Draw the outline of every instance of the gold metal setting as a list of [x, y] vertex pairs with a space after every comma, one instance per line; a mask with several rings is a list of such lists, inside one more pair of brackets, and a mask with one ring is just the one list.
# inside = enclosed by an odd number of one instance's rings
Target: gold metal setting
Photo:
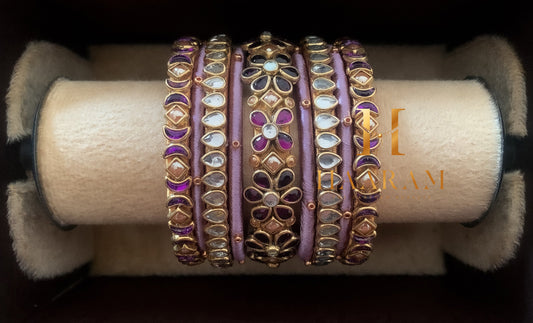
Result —
[[[336, 128], [340, 122], [336, 114], [338, 100], [335, 94], [336, 88], [334, 70], [330, 64], [332, 47], [325, 42], [321, 37], [309, 36], [302, 41], [303, 54], [307, 63], [312, 99], [311, 104], [315, 126], [315, 137], [316, 163], [318, 168], [317, 177], [317, 182], [323, 184], [323, 174], [329, 174], [332, 182], [334, 178], [341, 178], [337, 173], [342, 159], [337, 153], [337, 147], [341, 141], [337, 134]], [[336, 256], [336, 248], [339, 241], [338, 236], [340, 229], [339, 221], [340, 217], [339, 206], [343, 199], [338, 192], [338, 186], [327, 182], [326, 185], [319, 185], [317, 195], [317, 213], [315, 229], [315, 243], [311, 262], [315, 265], [326, 265], [334, 261]], [[324, 122], [329, 120], [329, 124]]]
[[347, 244], [341, 255], [340, 261], [345, 264], [352, 265], [358, 265], [364, 263], [372, 253], [372, 242], [376, 235], [377, 223], [376, 225], [377, 210], [373, 206], [380, 196], [379, 179], [377, 175], [381, 164], [373, 153], [379, 146], [381, 142], [381, 136], [377, 134], [379, 109], [373, 99], [376, 91], [373, 85], [373, 70], [367, 62], [367, 57], [364, 48], [356, 41], [343, 39], [336, 42], [335, 47], [340, 52], [344, 62], [347, 76], [350, 84], [350, 93], [353, 105], [352, 112], [352, 120], [354, 132], [353, 140], [358, 156], [353, 163], [355, 192], [354, 212], [351, 214], [345, 213], [344, 216], [351, 219], [351, 228]]
[[293, 85], [299, 78], [298, 71], [292, 64], [291, 56], [295, 49], [292, 44], [276, 38], [265, 32], [256, 41], [243, 45], [246, 56], [247, 67], [242, 71], [241, 80], [248, 84], [253, 95], [246, 100], [250, 109], [249, 121], [255, 130], [250, 144], [253, 152], [249, 160], [254, 170], [252, 177], [253, 185], [245, 188], [243, 194], [245, 201], [255, 206], [251, 210], [249, 234], [245, 240], [248, 258], [264, 263], [273, 268], [294, 256], [300, 239], [292, 226], [297, 222], [295, 206], [301, 199], [303, 194], [300, 188], [294, 187], [295, 175], [291, 168], [297, 163], [291, 152], [295, 144], [290, 134], [290, 125], [296, 117], [293, 111], [296, 102], [292, 99]]
[[194, 231], [195, 225], [192, 216], [192, 207], [193, 203], [190, 197], [190, 189], [192, 182], [190, 175], [190, 162], [189, 137], [191, 130], [189, 120], [189, 110], [191, 106], [190, 96], [193, 70], [198, 55], [200, 42], [196, 39], [187, 37], [177, 40], [173, 46], [174, 53], [169, 60], [167, 66], [168, 78], [165, 82], [169, 91], [164, 104], [167, 122], [163, 129], [163, 133], [166, 139], [167, 146], [164, 153], [167, 172], [166, 176], [168, 219], [168, 225], [172, 233], [171, 238], [174, 252], [179, 262], [189, 265], [201, 264], [204, 260], [204, 254], [199, 250], [197, 238]]
[[204, 191], [202, 198], [205, 207], [202, 216], [204, 220], [204, 230], [206, 234], [206, 250], [207, 258], [214, 267], [227, 267], [232, 265], [232, 258], [230, 246], [230, 231], [228, 219], [227, 196], [226, 192], [228, 184], [226, 175], [227, 169], [226, 165], [227, 141], [227, 117], [226, 119], [230, 59], [231, 55], [231, 41], [224, 35], [216, 35], [206, 42], [204, 75], [201, 83], [204, 95], [202, 101], [204, 112], [202, 120], [205, 135], [201, 139], [204, 149], [203, 160], [216, 153], [219, 158], [219, 164], [204, 164], [204, 173], [202, 180]]

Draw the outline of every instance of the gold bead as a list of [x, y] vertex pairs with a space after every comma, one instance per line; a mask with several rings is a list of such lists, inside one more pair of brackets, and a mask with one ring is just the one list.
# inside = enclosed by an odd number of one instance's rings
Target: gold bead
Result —
[[353, 120], [352, 119], [350, 116], [346, 116], [348, 117], [343, 118], [343, 125], [345, 126], [349, 126], [351, 125]]
[[307, 203], [306, 206], [309, 210], [314, 210], [316, 208], [316, 204], [312, 201], [311, 201]]
[[194, 78], [195, 83], [197, 84], [201, 84], [203, 80], [204, 79], [200, 76], [198, 76]]
[[301, 103], [302, 107], [307, 108], [305, 109], [310, 108], [311, 104], [310, 100], [306, 99], [302, 100]]
[[194, 185], [200, 185], [201, 183], [202, 182], [200, 177], [195, 177], [193, 180]]
[[237, 52], [234, 56], [236, 61], [239, 62], [240, 62], [244, 59], [243, 58], [241, 54], [237, 54]]
[[249, 159], [250, 164], [254, 167], [258, 167], [259, 166], [261, 161], [259, 157], [256, 155], [251, 155]]
[[286, 162], [287, 166], [292, 168], [293, 167], [295, 166], [296, 162], [295, 157], [291, 155], [287, 157]]
[[232, 140], [232, 146], [235, 148], [239, 148], [241, 144], [240, 143], [238, 140], [234, 140], [233, 142]]
[[346, 211], [343, 213], [343, 217], [349, 219], [352, 217], [352, 213], [350, 211]]
[[235, 234], [233, 237], [234, 241], [237, 242], [241, 242], [243, 239], [242, 235], [238, 234]]

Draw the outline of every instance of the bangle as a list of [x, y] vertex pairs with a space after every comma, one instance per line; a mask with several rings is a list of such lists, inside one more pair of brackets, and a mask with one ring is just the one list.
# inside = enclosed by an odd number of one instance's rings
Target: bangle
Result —
[[354, 127], [353, 141], [357, 150], [356, 158], [353, 164], [355, 204], [351, 220], [351, 228], [348, 240], [340, 261], [345, 264], [353, 265], [365, 263], [372, 251], [372, 242], [376, 235], [376, 218], [378, 214], [376, 208], [372, 206], [380, 198], [381, 190], [378, 186], [379, 179], [377, 173], [380, 167], [379, 159], [373, 153], [381, 143], [381, 136], [375, 133], [379, 123], [375, 120], [379, 114], [379, 110], [373, 99], [375, 92], [373, 85], [373, 70], [367, 62], [366, 53], [358, 41], [350, 40], [339, 40], [334, 44], [342, 57], [345, 64], [346, 73], [349, 79], [350, 85], [349, 91], [353, 101], [352, 115]]
[[166, 166], [167, 207], [168, 211], [168, 225], [172, 233], [173, 250], [179, 262], [190, 265], [201, 264], [205, 258], [198, 245], [198, 240], [195, 234], [195, 224], [192, 213], [193, 202], [190, 193], [192, 182], [190, 167], [191, 152], [189, 148], [189, 138], [191, 131], [189, 112], [191, 105], [190, 99], [193, 70], [199, 51], [199, 41], [191, 37], [185, 37], [177, 40], [173, 46], [174, 55], [169, 58], [166, 83], [170, 93], [165, 98], [164, 106], [166, 111], [166, 124], [163, 130], [167, 144], [163, 155]]
[[317, 195], [318, 204], [315, 231], [315, 241], [312, 260], [313, 265], [325, 265], [334, 261], [336, 257], [336, 251], [339, 240], [338, 235], [340, 228], [339, 221], [342, 216], [338, 206], [344, 200], [338, 188], [342, 183], [342, 176], [337, 173], [343, 161], [337, 150], [341, 140], [336, 130], [340, 122], [337, 116], [338, 100], [336, 96], [337, 84], [333, 81], [334, 71], [331, 65], [331, 47], [321, 38], [314, 36], [308, 36], [303, 41], [303, 50], [308, 66], [309, 81], [311, 86], [313, 116], [315, 125], [314, 129], [317, 173], [316, 180], [318, 184]]
[[[194, 79], [203, 89], [203, 97], [201, 101], [203, 108], [203, 116], [194, 120], [202, 123], [205, 134], [201, 137], [201, 145], [197, 152], [203, 152], [201, 162], [205, 168], [204, 174], [201, 179], [205, 193], [199, 194], [204, 204], [203, 209], [199, 211], [204, 221], [205, 245], [208, 260], [214, 267], [227, 267], [232, 265], [232, 261], [230, 249], [229, 231], [227, 200], [227, 186], [228, 186], [226, 161], [227, 131], [227, 104], [229, 65], [231, 53], [231, 42], [225, 35], [217, 35], [209, 40], [205, 45], [205, 54], [202, 72], [204, 79], [200, 76]], [[200, 161], [192, 161], [200, 166]], [[202, 187], [198, 185], [198, 190]]]
[[296, 179], [293, 169], [296, 163], [295, 157], [291, 154], [294, 142], [290, 134], [290, 125], [294, 119], [293, 109], [296, 103], [292, 97], [293, 85], [300, 78], [297, 69], [291, 65], [291, 55], [294, 50], [294, 45], [272, 37], [269, 33], [263, 33], [259, 40], [244, 45], [243, 49], [247, 52], [247, 67], [242, 72], [241, 77], [244, 82], [250, 83], [250, 88], [253, 94], [247, 99], [247, 104], [252, 110], [248, 116], [254, 130], [254, 135], [251, 141], [252, 154], [249, 159], [254, 171], [251, 177], [253, 185], [245, 188], [243, 192], [244, 199], [252, 206], [250, 220], [250, 233], [245, 242], [248, 256], [253, 260], [265, 263], [270, 267], [278, 267], [280, 263], [286, 261], [294, 256], [299, 242], [299, 237], [292, 228], [296, 221], [297, 213], [294, 207], [302, 198], [302, 189], [293, 185]]

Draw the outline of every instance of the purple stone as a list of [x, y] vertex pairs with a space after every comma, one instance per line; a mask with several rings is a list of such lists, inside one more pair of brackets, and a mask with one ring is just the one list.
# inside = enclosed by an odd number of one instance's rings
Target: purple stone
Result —
[[286, 55], [282, 54], [278, 54], [275, 59], [278, 63], [285, 64], [289, 64], [290, 62], [290, 57], [289, 57]]
[[182, 55], [174, 55], [169, 59], [168, 64], [179, 63], [177, 62], [182, 62], [186, 63], [191, 64], [191, 60], [188, 56]]
[[268, 122], [266, 115], [263, 112], [256, 110], [250, 114], [250, 119], [252, 124], [258, 127], [261, 127]]
[[166, 83], [168, 87], [175, 89], [180, 89], [186, 87], [190, 82], [190, 80], [188, 80], [181, 82], [175, 82], [169, 79], [166, 79]]
[[177, 257], [180, 262], [195, 262], [197, 260], [195, 256], [179, 256]]
[[169, 180], [168, 178], [166, 181], [166, 183], [167, 187], [171, 190], [177, 192], [181, 192], [186, 190], [190, 188], [191, 181], [192, 180], [188, 179], [182, 182], [177, 183]]
[[357, 212], [356, 217], [365, 216], [363, 217], [374, 216], [378, 216], [378, 215], [377, 211], [371, 208], [362, 208]]
[[286, 220], [292, 217], [293, 213], [291, 208], [287, 207], [286, 207], [279, 206], [275, 207], [275, 212], [280, 219], [285, 220]]
[[184, 95], [180, 93], [173, 93], [169, 95], [168, 95], [165, 101], [165, 105], [167, 105], [173, 103], [182, 103], [188, 106], [189, 105], [189, 101], [187, 97]]
[[293, 237], [293, 234], [289, 232], [282, 232], [277, 239], [277, 243], [275, 243], [279, 246], [281, 246], [288, 241]]
[[355, 109], [356, 109], [356, 113], [359, 113], [360, 111], [361, 110], [368, 109], [373, 112], [377, 114], [379, 114], [379, 110], [377, 106], [373, 103], [368, 101], [365, 101], [358, 104]]
[[[378, 146], [380, 142], [380, 138], [378, 137], [370, 139], [370, 149], [374, 149]], [[362, 137], [358, 136], [356, 136], [356, 140], [358, 144], [362, 147], [364, 147], [364, 141]]]
[[257, 249], [261, 249], [263, 248], [262, 245], [261, 245], [254, 240], [247, 240], [246, 239], [245, 244], [248, 248]]
[[346, 46], [352, 45], [361, 46], [360, 42], [356, 40], [352, 39], [345, 39], [341, 41], [341, 46], [345, 47]]
[[287, 169], [284, 169], [280, 174], [278, 178], [277, 187], [278, 189], [282, 189], [289, 185], [293, 182], [294, 178], [294, 174], [291, 170]]
[[181, 227], [170, 226], [170, 230], [174, 233], [180, 235], [186, 235], [190, 234], [193, 230], [193, 226], [191, 225], [186, 227], [180, 228]]
[[182, 196], [178, 196], [171, 198], [167, 203], [167, 207], [170, 207], [178, 205], [178, 206], [182, 205], [188, 207], [192, 207], [192, 206], [189, 200], [186, 198]]
[[252, 146], [255, 151], [260, 152], [261, 152], [266, 149], [267, 146], [269, 141], [264, 137], [261, 135], [259, 135], [252, 139]]
[[261, 200], [263, 196], [261, 192], [255, 188], [247, 188], [244, 192], [244, 197], [250, 201], [253, 202], [257, 202]]
[[353, 250], [358, 251], [372, 251], [372, 248], [370, 246], [360, 245], [359, 246], [355, 246], [353, 249]]
[[356, 169], [361, 167], [364, 166], [370, 165], [375, 166], [379, 169], [381, 166], [379, 159], [376, 156], [372, 155], [363, 155], [359, 157], [358, 157], [355, 162], [356, 162]]
[[175, 155], [181, 155], [186, 157], [190, 157], [189, 156], [187, 149], [184, 146], [180, 145], [172, 145], [168, 147], [167, 147], [164, 153], [164, 158]]
[[264, 172], [260, 171], [253, 174], [253, 178], [252, 178], [254, 183], [261, 188], [267, 189], [271, 188], [271, 180], [268, 174]]
[[259, 68], [255, 67], [248, 67], [242, 71], [242, 75], [244, 78], [248, 78], [260, 73], [261, 71]]
[[291, 149], [293, 145], [293, 141], [291, 136], [288, 134], [284, 132], [279, 132], [278, 137], [278, 141], [279, 145], [283, 150], [287, 150]]
[[295, 78], [299, 76], [298, 70], [294, 67], [290, 66], [289, 67], [285, 67], [281, 69], [283, 72], [290, 76]]
[[369, 237], [363, 237], [355, 236], [354, 234], [353, 239], [354, 241], [359, 244], [370, 244], [372, 242], [373, 238]]
[[256, 91], [260, 91], [264, 90], [267, 86], [269, 82], [269, 78], [271, 78], [267, 75], [265, 75], [258, 78], [252, 82], [252, 89]]
[[270, 212], [270, 208], [266, 207], [257, 207], [259, 208], [255, 208], [252, 212], [252, 216], [256, 219], [260, 221], [261, 221], [265, 220], [268, 216]]
[[179, 140], [185, 137], [188, 133], [190, 128], [189, 127], [178, 129], [174, 129], [167, 126], [164, 127], [164, 132], [167, 137], [172, 140]]
[[[282, 247], [285, 249], [287, 249], [295, 247], [299, 244], [299, 239], [295, 239], [289, 242], [285, 245]], [[282, 253], [281, 255], [281, 252], [279, 256], [281, 257]]]
[[268, 244], [270, 243], [270, 237], [266, 233], [260, 232], [255, 232], [253, 236], [256, 240], [263, 243]]
[[362, 203], [369, 204], [375, 203], [380, 197], [381, 195], [381, 191], [380, 191], [373, 193], [367, 194], [357, 191], [357, 196], [358, 198]]
[[282, 199], [288, 203], [293, 203], [297, 202], [301, 199], [302, 195], [302, 191], [298, 188], [294, 187], [288, 191], [284, 194]]
[[363, 61], [355, 61], [351, 63], [350, 62], [349, 69], [351, 71], [360, 68], [368, 69], [370, 70], [372, 69], [371, 65]]
[[263, 56], [261, 55], [255, 55], [253, 56], [252, 56], [250, 60], [251, 60], [252, 63], [259, 64], [263, 64], [266, 60], [267, 59]]
[[178, 54], [190, 53], [194, 51], [196, 49], [193, 47], [185, 47], [185, 48], [178, 46], [173, 49], [174, 52]]
[[286, 108], [284, 108], [280, 110], [279, 111], [276, 118], [276, 124], [278, 125], [282, 125], [289, 124], [293, 119], [293, 115], [291, 110]]
[[191, 42], [195, 40], [195, 38], [191, 36], [183, 36], [179, 38], [175, 41], [180, 42]]
[[274, 79], [275, 82], [277, 87], [282, 91], [285, 92], [290, 92], [292, 89], [292, 85], [290, 82], [283, 78], [279, 76], [275, 76]]
[[351, 88], [356, 95], [362, 97], [368, 97], [374, 94], [375, 92], [375, 88], [365, 89], [358, 89], [354, 87]]

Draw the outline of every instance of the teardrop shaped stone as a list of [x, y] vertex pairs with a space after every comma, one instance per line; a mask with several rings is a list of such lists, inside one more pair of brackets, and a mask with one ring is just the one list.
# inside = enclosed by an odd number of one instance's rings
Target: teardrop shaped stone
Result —
[[322, 94], [316, 97], [314, 102], [316, 107], [317, 108], [323, 110], [329, 110], [333, 108], [337, 105], [338, 101], [335, 96]]
[[271, 180], [269, 176], [266, 172], [260, 171], [256, 171], [258, 172], [254, 173], [252, 179], [255, 184], [259, 187], [264, 189], [268, 189], [271, 188]]
[[277, 240], [277, 245], [282, 246], [282, 245], [293, 237], [293, 234], [289, 232], [283, 232], [285, 233], [280, 233], [280, 234]]
[[285, 202], [289, 203], [293, 203], [297, 202], [301, 199], [302, 195], [302, 191], [298, 188], [292, 188], [283, 195], [282, 198]]
[[248, 78], [260, 73], [261, 71], [259, 68], [255, 67], [248, 67], [242, 71], [242, 77], [247, 78]]
[[269, 141], [263, 135], [259, 135], [252, 139], [252, 143], [251, 143], [254, 150], [260, 152], [264, 150], [267, 146]]
[[324, 170], [328, 170], [333, 168], [337, 166], [341, 163], [342, 159], [337, 155], [333, 153], [326, 152], [319, 155], [318, 159], [318, 163]]
[[216, 237], [222, 237], [226, 235], [227, 231], [226, 227], [223, 225], [213, 225], [206, 228], [205, 232], [210, 235]]
[[276, 214], [277, 214], [280, 219], [285, 220], [289, 219], [293, 214], [292, 209], [289, 207], [277, 206], [275, 209]]
[[254, 236], [254, 238], [260, 242], [265, 243], [270, 243], [270, 241], [269, 236], [265, 233], [260, 232], [256, 232], [253, 236]]
[[265, 89], [267, 85], [269, 80], [269, 76], [267, 75], [265, 75], [258, 78], [254, 81], [252, 83], [252, 88], [256, 91], [261, 91]]
[[250, 188], [245, 189], [244, 193], [244, 197], [250, 201], [253, 202], [257, 202], [261, 200], [262, 200], [263, 196], [262, 192], [257, 189], [253, 187], [248, 187]]
[[322, 172], [320, 179], [321, 189], [326, 189], [331, 190], [335, 188], [337, 186], [342, 183], [342, 177], [339, 175], [331, 171], [327, 171], [329, 172]]
[[251, 61], [252, 63], [261, 64], [265, 62], [266, 60], [266, 58], [264, 56], [260, 55], [255, 55], [251, 57]]
[[269, 207], [259, 207], [253, 209], [252, 214], [253, 218], [254, 218], [260, 221], [264, 220], [268, 217], [270, 209]]
[[281, 69], [281, 70], [289, 76], [295, 78], [297, 78], [299, 75], [298, 71], [295, 67], [289, 66]]
[[277, 188], [278, 189], [282, 189], [289, 185], [293, 182], [294, 178], [294, 172], [289, 169], [285, 169], [278, 175]]
[[314, 53], [310, 55], [310, 60], [313, 62], [318, 62], [327, 60], [330, 57], [327, 55], [318, 53]]
[[338, 240], [333, 238], [321, 238], [318, 242], [318, 246], [322, 248], [331, 248], [335, 247], [338, 243]]
[[226, 122], [225, 115], [220, 112], [216, 111], [207, 115], [202, 118], [202, 122], [205, 126], [213, 128], [218, 128], [224, 126]]
[[224, 78], [216, 76], [208, 78], [202, 82], [207, 86], [213, 89], [223, 89], [226, 84], [226, 82]]
[[278, 137], [278, 142], [281, 148], [285, 150], [287, 150], [291, 149], [293, 145], [293, 141], [292, 137], [288, 134], [283, 132], [279, 132]]
[[318, 74], [325, 74], [329, 73], [333, 71], [333, 68], [330, 66], [326, 64], [318, 63], [319, 64], [314, 64], [311, 68], [312, 72]]
[[339, 226], [331, 224], [325, 224], [319, 226], [318, 231], [321, 236], [330, 236], [338, 233], [340, 229]]
[[333, 206], [341, 202], [342, 202], [342, 197], [337, 193], [329, 191], [325, 191], [319, 195], [319, 202], [324, 206]]
[[319, 148], [325, 149], [329, 149], [334, 147], [340, 144], [340, 138], [337, 136], [327, 132], [323, 132], [318, 135], [316, 139], [316, 143]]
[[217, 171], [212, 171], [204, 176], [202, 180], [205, 184], [212, 187], [219, 188], [225, 185], [226, 183], [226, 176], [223, 172]]
[[227, 243], [226, 240], [222, 239], [213, 239], [209, 241], [208, 242], [208, 246], [214, 249], [220, 249], [225, 248], [227, 247]]
[[215, 74], [219, 74], [223, 73], [225, 69], [225, 65], [222, 63], [218, 62], [214, 62], [205, 66], [204, 70], [206, 73]]
[[292, 87], [292, 85], [290, 82], [283, 78], [279, 76], [275, 76], [274, 80], [277, 86], [280, 90], [284, 92], [288, 92], [291, 91]]
[[327, 90], [335, 87], [335, 83], [332, 81], [328, 79], [320, 77], [321, 78], [316, 78], [313, 82], [313, 88], [317, 90]]
[[293, 119], [293, 115], [291, 110], [286, 108], [284, 108], [280, 110], [279, 111], [276, 118], [276, 124], [278, 125], [282, 125], [289, 124]]
[[202, 157], [202, 162], [206, 165], [210, 167], [216, 168], [224, 166], [226, 160], [224, 154], [223, 154], [219, 152], [216, 151], [206, 154]]
[[222, 107], [225, 103], [225, 96], [219, 93], [212, 93], [202, 98], [202, 102], [206, 105], [213, 108], [218, 108]]
[[278, 62], [282, 64], [286, 64], [290, 63], [290, 58], [286, 55], [282, 54], [278, 54], [275, 59]]
[[254, 240], [247, 240], [246, 239], [245, 244], [248, 248], [257, 249], [262, 249], [262, 246]]
[[227, 217], [226, 212], [222, 209], [209, 209], [203, 215], [206, 220], [212, 223], [221, 223], [225, 221]]
[[224, 204], [226, 200], [226, 196], [224, 192], [216, 190], [212, 190], [203, 195], [202, 198], [204, 201], [206, 203], [213, 206], [220, 206]]
[[206, 55], [207, 60], [208, 59], [217, 60], [221, 60], [225, 58], [226, 58], [226, 53], [223, 51], [214, 51], [216, 52], [211, 52]]
[[317, 115], [315, 119], [315, 125], [318, 129], [323, 130], [327, 130], [337, 126], [339, 123], [339, 119], [336, 117], [332, 115], [326, 113], [322, 113], [322, 114]]
[[333, 209], [321, 209], [318, 216], [321, 222], [324, 223], [333, 223], [340, 219], [342, 214], [338, 211]]
[[250, 120], [252, 124], [258, 127], [262, 127], [264, 125], [268, 122], [266, 115], [262, 111], [254, 110], [250, 115]]
[[218, 148], [222, 147], [225, 143], [226, 141], [225, 137], [223, 133], [218, 131], [213, 131], [206, 134], [202, 137], [202, 141], [204, 144], [214, 148]]

